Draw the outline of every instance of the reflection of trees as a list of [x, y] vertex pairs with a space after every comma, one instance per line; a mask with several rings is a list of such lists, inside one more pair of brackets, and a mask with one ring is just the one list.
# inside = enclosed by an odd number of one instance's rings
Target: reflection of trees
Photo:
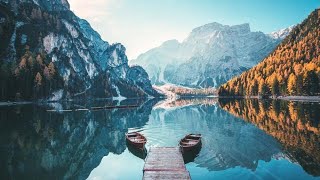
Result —
[[318, 104], [314, 104], [298, 102], [276, 101], [260, 101], [252, 99], [231, 100], [223, 99], [219, 99], [220, 106], [232, 114], [258, 126], [258, 127], [279, 140], [289, 154], [309, 173], [313, 175], [320, 176], [320, 113], [320, 107]]
[[[236, 167], [239, 166], [254, 170], [258, 167], [258, 161], [261, 160], [268, 162], [275, 155], [281, 153], [280, 145], [276, 140], [251, 124], [243, 121], [227, 113], [216, 105], [214, 101], [208, 100], [208, 104], [204, 105], [200, 104], [198, 99], [190, 99], [181, 101], [179, 102], [185, 102], [182, 107], [178, 107], [167, 110], [159, 108], [152, 111], [150, 118], [149, 123], [157, 124], [160, 127], [175, 127], [174, 129], [168, 129], [173, 142], [172, 143], [173, 145], [177, 144], [177, 141], [186, 134], [191, 132], [200, 133], [203, 135], [203, 145], [199, 156], [195, 159], [195, 163], [200, 167], [204, 167], [211, 171], [218, 171]], [[159, 128], [159, 130], [153, 129], [151, 134], [147, 137], [153, 136], [153, 134], [157, 134], [153, 139], [159, 138], [157, 132], [163, 129]], [[168, 134], [158, 133], [163, 135], [160, 138], [167, 138]], [[168, 140], [162, 145], [168, 145], [172, 142]]]
[[127, 128], [143, 126], [148, 121], [148, 117], [155, 102], [149, 101], [142, 104], [140, 107], [132, 109], [126, 109], [94, 111], [77, 111], [61, 113], [48, 113], [42, 107], [24, 106], [15, 108], [0, 108], [0, 115], [1, 119], [0, 124], [0, 169], [1, 167], [0, 179], [28, 179], [38, 177], [35, 179], [83, 179], [87, 178], [92, 169], [99, 165], [102, 158], [110, 152], [121, 154], [126, 148], [124, 133], [129, 129]]

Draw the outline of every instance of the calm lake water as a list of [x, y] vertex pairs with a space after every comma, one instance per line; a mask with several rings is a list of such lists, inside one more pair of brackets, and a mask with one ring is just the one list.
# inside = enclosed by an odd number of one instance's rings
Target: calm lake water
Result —
[[[0, 107], [0, 179], [107, 179], [141, 179], [144, 162], [137, 153], [126, 147], [125, 132], [139, 131], [148, 138], [147, 149], [154, 146], [177, 146], [178, 141], [187, 133], [201, 133], [203, 137], [202, 149], [198, 155], [186, 165], [193, 179], [320, 179], [320, 103], [308, 103], [280, 101], [237, 100], [219, 99], [189, 99], [187, 100], [165, 101], [151, 100], [147, 101], [135, 100], [122, 101], [121, 104], [139, 104], [138, 108], [91, 111], [81, 110], [89, 107], [116, 104], [120, 102], [106, 102], [102, 101], [87, 103], [79, 102], [59, 104], [5, 106]], [[46, 111], [50, 109], [68, 109], [74, 111], [56, 112]]]

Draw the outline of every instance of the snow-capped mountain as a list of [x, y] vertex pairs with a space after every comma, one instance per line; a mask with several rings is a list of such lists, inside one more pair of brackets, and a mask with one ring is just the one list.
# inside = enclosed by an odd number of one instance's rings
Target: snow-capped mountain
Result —
[[159, 95], [152, 87], [147, 74], [140, 66], [129, 66], [127, 57], [125, 53], [126, 49], [122, 44], [111, 44], [102, 40], [100, 36], [90, 25], [87, 21], [78, 17], [71, 11], [67, 0], [5, 0], [0, 0], [0, 14], [4, 23], [0, 24], [2, 26], [9, 26], [9, 31], [0, 31], [2, 37], [9, 37], [2, 42], [0, 57], [6, 61], [19, 61], [24, 54], [26, 45], [31, 53], [44, 55], [46, 64], [53, 62], [59, 74], [63, 80], [63, 86], [54, 92], [50, 92], [47, 96], [53, 96], [52, 100], [64, 98], [76, 98], [85, 96], [106, 98], [107, 97], [116, 97], [157, 96]]
[[271, 37], [275, 39], [283, 39], [287, 36], [289, 35], [289, 34], [295, 26], [293, 25], [287, 28], [282, 29], [278, 31], [271, 32], [269, 35]]
[[282, 37], [285, 37], [283, 32], [280, 37], [274, 38], [261, 32], [251, 32], [249, 24], [245, 24], [230, 26], [217, 23], [211, 23], [194, 29], [184, 41], [180, 43], [176, 40], [171, 40], [164, 43], [160, 46], [140, 55], [137, 59], [130, 61], [131, 64], [137, 64], [142, 66], [147, 72], [153, 84], [171, 83], [191, 87], [217, 87], [228, 80], [255, 65], [271, 52], [280, 42]]

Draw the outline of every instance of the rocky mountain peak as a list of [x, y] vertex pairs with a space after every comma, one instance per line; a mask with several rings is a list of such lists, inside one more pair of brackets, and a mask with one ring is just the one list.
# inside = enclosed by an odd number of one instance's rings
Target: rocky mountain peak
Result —
[[209, 31], [219, 30], [225, 27], [222, 24], [215, 22], [212, 23], [206, 24], [202, 26], [196, 28], [192, 30], [192, 33], [199, 33], [201, 32], [211, 30]]
[[288, 36], [291, 31], [292, 31], [295, 26], [293, 25], [287, 28], [281, 29], [277, 31], [275, 31], [269, 34], [269, 36], [275, 39], [283, 39], [287, 36]]
[[63, 5], [68, 9], [70, 9], [70, 5], [67, 0], [61, 0], [62, 5]]
[[67, 0], [26, 0], [28, 1], [32, 1], [36, 4], [45, 8], [49, 11], [59, 11], [70, 10], [70, 5]]
[[231, 30], [236, 31], [240, 33], [247, 33], [251, 32], [249, 23], [243, 23], [245, 24], [235, 25], [230, 27], [230, 29], [233, 29]]
[[[280, 39], [273, 38], [268, 35], [261, 32], [252, 32], [248, 23], [236, 25], [223, 25], [215, 22], [195, 28], [184, 41], [180, 43], [174, 40], [167, 41], [157, 48], [152, 49], [138, 57], [137, 59], [132, 61], [133, 64], [141, 65], [148, 73], [152, 83], [159, 85], [166, 83], [176, 84], [191, 87], [217, 87], [228, 80], [260, 62], [266, 56], [280, 43]], [[169, 44], [174, 46], [164, 46]]]
[[166, 41], [162, 44], [162, 46], [166, 46], [171, 47], [172, 46], [176, 46], [180, 44], [178, 40], [174, 39]]
[[185, 42], [200, 43], [208, 43], [217, 38], [221, 37], [225, 35], [235, 34], [247, 34], [251, 32], [250, 27], [251, 26], [247, 23], [242, 24], [238, 25], [228, 26], [230, 25], [223, 25], [219, 23], [215, 22], [212, 23], [208, 24], [207, 24], [194, 29], [192, 31], [189, 35], [184, 41]]

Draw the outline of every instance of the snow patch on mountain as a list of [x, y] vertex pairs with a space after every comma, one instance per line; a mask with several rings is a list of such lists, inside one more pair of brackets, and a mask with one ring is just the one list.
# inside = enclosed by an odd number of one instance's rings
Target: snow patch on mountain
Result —
[[45, 48], [45, 50], [47, 53], [51, 53], [52, 51], [55, 47], [60, 48], [61, 44], [65, 41], [65, 38], [61, 36], [58, 36], [53, 33], [48, 34], [46, 37], [43, 38], [43, 44]]
[[126, 99], [126, 97], [123, 97], [120, 92], [119, 88], [115, 85], [112, 87], [114, 87], [116, 91], [118, 96], [116, 96], [112, 97], [113, 100], [122, 101]]
[[33, 0], [33, 1], [36, 5], [40, 5], [39, 4], [37, 0]]
[[282, 29], [278, 31], [275, 31], [269, 34], [269, 36], [275, 39], [283, 39], [289, 35], [289, 34], [295, 26], [296, 25], [293, 25], [287, 28]]
[[48, 100], [52, 101], [58, 101], [62, 99], [63, 95], [63, 90], [61, 89], [59, 90], [58, 90], [54, 92], [53, 93], [52, 97]]
[[65, 26], [68, 30], [70, 34], [71, 34], [73, 38], [78, 38], [79, 37], [79, 33], [78, 32], [73, 25], [72, 25], [65, 20], [63, 20], [63, 22]]
[[67, 83], [68, 83], [70, 75], [71, 74], [69, 69], [65, 69], [63, 72], [62, 76], [66, 84]]
[[52, 58], [52, 62], [57, 62], [58, 60], [58, 59], [56, 55], [53, 55]]

